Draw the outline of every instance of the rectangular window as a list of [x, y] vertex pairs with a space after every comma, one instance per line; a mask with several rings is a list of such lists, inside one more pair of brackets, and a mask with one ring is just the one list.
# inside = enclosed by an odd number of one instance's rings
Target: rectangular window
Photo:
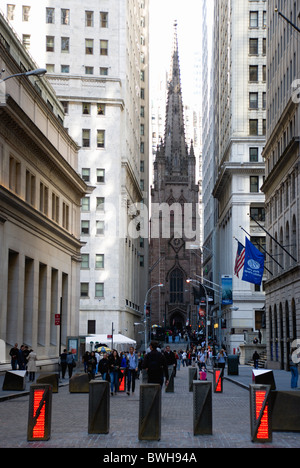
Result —
[[49, 24], [54, 24], [55, 22], [55, 9], [53, 8], [46, 8], [46, 23]]
[[95, 267], [98, 269], [103, 269], [104, 267], [104, 254], [96, 254]]
[[255, 193], [259, 192], [259, 177], [257, 176], [250, 176], [250, 191], [251, 193]]
[[70, 71], [70, 66], [68, 65], [61, 65], [61, 73], [69, 73]]
[[85, 74], [88, 75], [93, 75], [94, 73], [94, 67], [88, 66], [86, 66], [85, 69]]
[[70, 23], [70, 10], [68, 9], [61, 9], [61, 24], [64, 25], [69, 25]]
[[96, 210], [99, 211], [104, 212], [105, 204], [105, 197], [97, 197], [96, 200]]
[[83, 211], [90, 211], [90, 197], [84, 197], [82, 198], [81, 209]]
[[256, 93], [251, 92], [250, 94], [249, 92], [249, 108], [252, 109], [258, 109], [258, 93], [254, 92]]
[[62, 221], [62, 225], [64, 229], [69, 230], [69, 205], [63, 202], [63, 209], [62, 213], [63, 217]]
[[106, 108], [105, 104], [99, 103], [97, 105], [97, 115], [105, 115]]
[[20, 179], [21, 175], [21, 164], [16, 160], [12, 157], [10, 157], [9, 166], [9, 188], [13, 191], [18, 194], [20, 193], [21, 181]]
[[258, 28], [258, 11], [250, 11], [249, 16], [249, 24], [250, 28]]
[[96, 234], [99, 235], [104, 235], [105, 225], [105, 224], [103, 220], [99, 221], [96, 221]]
[[249, 41], [249, 54], [252, 55], [258, 55], [258, 39], [256, 38], [250, 38]]
[[22, 21], [24, 22], [28, 22], [29, 20], [30, 12], [30, 8], [32, 7], [28, 6], [22, 6]]
[[85, 54], [88, 55], [93, 55], [94, 42], [93, 39], [85, 39]]
[[64, 53], [69, 53], [69, 49], [70, 39], [69, 37], [61, 37], [61, 52]]
[[258, 82], [258, 66], [256, 65], [251, 65], [249, 68], [249, 81], [252, 82]]
[[46, 51], [49, 52], [54, 52], [54, 36], [46, 36]]
[[258, 162], [258, 148], [256, 147], [254, 147], [249, 149], [249, 161], [252, 162]]
[[103, 56], [107, 56], [108, 54], [108, 40], [100, 40], [100, 55]]
[[104, 283], [96, 283], [95, 286], [95, 297], [99, 298], [99, 297], [103, 298], [104, 296]]
[[100, 67], [100, 75], [103, 76], [108, 76], [108, 68], [104, 67]]
[[36, 184], [36, 179], [34, 175], [32, 174], [27, 170], [26, 171], [26, 201], [33, 206], [34, 206], [35, 202]]
[[82, 171], [82, 179], [86, 182], [90, 182], [90, 169], [88, 168], [83, 168]]
[[82, 132], [82, 146], [86, 148], [89, 147], [90, 147], [90, 130], [88, 129], [83, 129]]
[[48, 187], [46, 187], [41, 181], [40, 186], [40, 211], [47, 216], [48, 214]]
[[14, 19], [15, 5], [9, 4], [7, 6], [7, 19], [11, 21], [15, 20]]
[[97, 148], [104, 148], [105, 146], [105, 130], [97, 130]]
[[97, 169], [97, 183], [104, 183], [105, 181], [105, 169]]
[[88, 269], [89, 267], [89, 254], [81, 254], [81, 269]]
[[81, 234], [84, 235], [89, 235], [90, 228], [89, 225], [89, 221], [83, 220], [81, 222]]
[[249, 122], [249, 132], [251, 136], [257, 136], [258, 134], [258, 120], [256, 119], [250, 119]]
[[100, 12], [100, 27], [103, 28], [108, 28], [108, 12]]
[[85, 26], [88, 27], [93, 27], [94, 25], [94, 12], [92, 11], [85, 11]]
[[89, 103], [84, 103], [86, 102], [82, 103], [82, 114], [85, 115], [90, 115], [91, 111], [91, 104]]
[[80, 286], [80, 296], [81, 298], [85, 298], [89, 297], [89, 283], [81, 283]]
[[23, 34], [22, 37], [22, 42], [24, 47], [28, 50], [30, 47], [31, 35], [27, 34]]

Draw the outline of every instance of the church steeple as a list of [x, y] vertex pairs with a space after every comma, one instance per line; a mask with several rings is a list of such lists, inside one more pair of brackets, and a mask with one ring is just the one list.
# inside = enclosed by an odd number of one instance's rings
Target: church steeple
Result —
[[185, 139], [184, 114], [181, 83], [177, 27], [177, 21], [174, 24], [174, 42], [168, 86], [168, 93], [166, 109], [165, 133], [162, 151], [165, 158], [165, 175], [167, 180], [175, 181], [188, 182], [188, 150]]

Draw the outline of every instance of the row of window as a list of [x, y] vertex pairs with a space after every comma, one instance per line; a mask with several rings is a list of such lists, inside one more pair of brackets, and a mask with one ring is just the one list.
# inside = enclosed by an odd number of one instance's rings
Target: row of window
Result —
[[[70, 9], [61, 8], [59, 14], [60, 24], [65, 25], [70, 25]], [[94, 27], [95, 23], [96, 16], [94, 11], [85, 10], [85, 27]], [[46, 7], [46, 24], [55, 24], [55, 19], [56, 13], [55, 8], [51, 7]], [[101, 11], [99, 17], [99, 28], [108, 28], [108, 12]], [[22, 6], [22, 22], [30, 22], [31, 7], [29, 6]], [[11, 21], [15, 20], [16, 5], [12, 4], [7, 4], [7, 18]]]
[[[89, 269], [90, 267], [90, 255], [86, 253], [82, 253], [84, 254], [81, 254], [81, 269]], [[96, 254], [95, 257], [95, 265], [94, 265], [96, 269], [104, 269], [104, 258], [105, 258], [104, 254]]]
[[[96, 75], [97, 73], [94, 67], [92, 66], [84, 66], [84, 74], [87, 75]], [[61, 64], [60, 67], [59, 72], [62, 73], [70, 73], [70, 65], [65, 64]], [[109, 68], [107, 67], [99, 67], [99, 76], [108, 76], [109, 74]], [[47, 73], [56, 73], [57, 71], [55, 65], [56, 64], [46, 64]]]
[[[250, 38], [249, 41], [249, 55], [255, 55], [255, 56], [259, 55], [260, 45], [260, 39], [256, 38]], [[266, 38], [262, 38], [262, 55], [266, 56]]]
[[[250, 92], [249, 95], [249, 108], [252, 109], [258, 109], [259, 107], [259, 93], [257, 92]], [[261, 107], [264, 111], [266, 108], [266, 92], [263, 92], [261, 98]]]
[[262, 119], [261, 123], [259, 120], [260, 119], [250, 119], [249, 122], [249, 135], [252, 136], [266, 135], [266, 119]]
[[295, 172], [293, 173], [290, 178], [283, 183], [279, 190], [276, 191], [270, 202], [268, 206], [268, 212], [270, 224], [271, 223], [276, 220], [278, 216], [282, 214], [284, 209], [290, 208], [290, 204], [295, 201], [296, 197], [296, 185], [297, 181]]
[[[89, 283], [86, 282], [82, 282], [80, 285], [80, 297], [83, 298], [90, 298]], [[94, 296], [96, 298], [104, 298], [104, 283], [95, 283]]]
[[[95, 49], [95, 43], [94, 39], [85, 38], [85, 55], [94, 55]], [[60, 37], [60, 52], [65, 53], [70, 53], [70, 37]], [[105, 39], [99, 39], [99, 49], [98, 53], [102, 56], [108, 56], [109, 41]], [[55, 52], [55, 36], [48, 35], [46, 38], [46, 52]]]
[[[25, 182], [25, 201], [34, 207], [38, 207], [40, 212], [57, 223], [61, 222], [62, 227], [69, 231], [69, 218], [70, 212], [69, 205], [64, 202], [61, 203], [60, 197], [54, 192], [50, 193], [49, 187], [41, 181], [38, 188], [36, 177], [30, 170], [26, 169], [25, 174], [26, 179]], [[22, 170], [21, 163], [12, 156], [10, 156], [9, 163], [9, 189], [21, 197]]]

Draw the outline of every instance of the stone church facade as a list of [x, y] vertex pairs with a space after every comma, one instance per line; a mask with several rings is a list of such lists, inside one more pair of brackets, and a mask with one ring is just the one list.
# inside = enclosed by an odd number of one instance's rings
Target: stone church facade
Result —
[[[176, 30], [168, 89], [164, 140], [158, 145], [154, 165], [154, 182], [151, 193], [150, 252], [149, 258], [151, 295], [148, 299], [151, 309], [151, 326], [155, 324], [168, 328], [182, 330], [188, 325], [194, 328], [198, 325], [196, 305], [194, 307], [193, 286], [185, 281], [190, 278], [195, 279], [201, 274], [201, 262], [199, 246], [200, 225], [199, 208], [199, 188], [196, 182], [196, 160], [192, 141], [189, 149], [185, 139], [184, 119], [177, 34]], [[165, 286], [155, 288], [159, 283]]]

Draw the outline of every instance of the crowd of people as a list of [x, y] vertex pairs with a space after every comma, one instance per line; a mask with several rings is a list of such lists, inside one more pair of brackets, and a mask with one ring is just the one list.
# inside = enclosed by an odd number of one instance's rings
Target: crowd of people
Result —
[[[146, 369], [148, 377], [148, 383], [155, 383], [168, 385], [169, 381], [169, 368], [173, 365], [173, 376], [176, 377], [176, 373], [181, 367], [198, 366], [200, 372], [206, 372], [207, 366], [213, 366], [213, 352], [211, 348], [193, 346], [186, 349], [171, 350], [169, 343], [162, 349], [158, 348], [158, 342], [152, 341], [149, 347], [146, 351], [138, 352], [131, 346], [128, 352], [123, 352], [119, 353], [115, 350], [108, 352], [87, 351], [84, 355], [82, 360], [84, 367], [84, 371], [89, 374], [92, 380], [98, 375], [110, 383], [111, 396], [116, 395], [123, 378], [126, 374], [127, 388], [127, 395], [134, 394], [135, 388], [135, 380], [140, 378], [141, 371]], [[219, 367], [224, 370], [226, 358], [226, 353], [222, 348], [215, 358]]]

